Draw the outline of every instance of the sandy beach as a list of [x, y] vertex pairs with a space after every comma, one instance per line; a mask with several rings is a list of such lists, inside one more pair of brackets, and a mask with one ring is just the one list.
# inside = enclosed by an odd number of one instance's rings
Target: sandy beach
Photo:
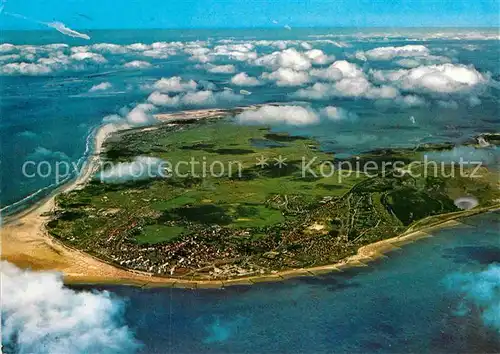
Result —
[[[381, 257], [386, 253], [422, 238], [431, 237], [431, 232], [437, 228], [453, 226], [459, 224], [455, 219], [488, 211], [499, 209], [500, 205], [447, 214], [441, 216], [438, 222], [417, 230], [410, 230], [400, 236], [380, 241], [359, 248], [357, 254], [347, 258], [338, 263], [310, 268], [294, 269], [257, 276], [250, 276], [226, 280], [204, 280], [158, 277], [148, 273], [119, 268], [78, 250], [71, 248], [57, 241], [46, 232], [45, 225], [49, 220], [48, 214], [54, 207], [55, 194], [80, 188], [88, 182], [99, 163], [99, 157], [104, 142], [108, 136], [116, 130], [111, 124], [100, 127], [95, 137], [94, 153], [77, 179], [63, 187], [48, 198], [29, 209], [6, 220], [1, 229], [2, 260], [6, 260], [20, 267], [36, 270], [63, 272], [65, 283], [106, 284], [114, 284], [131, 285], [147, 287], [166, 286], [189, 288], [220, 288], [231, 285], [251, 284], [266, 281], [277, 281], [292, 277], [317, 275], [329, 272], [340, 271], [348, 267], [366, 266], [369, 262]], [[161, 118], [167, 121], [176, 117], [169, 115]]]

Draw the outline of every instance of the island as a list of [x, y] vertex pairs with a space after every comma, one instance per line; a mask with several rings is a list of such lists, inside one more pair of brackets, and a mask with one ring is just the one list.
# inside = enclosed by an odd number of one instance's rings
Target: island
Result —
[[[481, 166], [444, 164], [444, 170], [430, 175], [424, 162], [426, 154], [453, 150], [453, 144], [425, 144], [409, 149], [380, 149], [355, 156], [337, 157], [334, 151], [326, 151], [315, 139], [275, 132], [270, 126], [238, 124], [234, 117], [249, 107], [229, 110], [207, 110], [157, 115], [158, 125], [111, 132], [106, 126], [97, 134], [95, 155], [91, 166], [77, 182], [57, 193], [38, 210], [35, 219], [32, 213], [4, 226], [4, 258], [34, 268], [46, 269], [48, 258], [51, 269], [62, 270], [70, 282], [117, 282], [137, 285], [220, 286], [281, 279], [292, 276], [315, 275], [327, 271], [338, 271], [347, 266], [360, 266], [405, 243], [429, 235], [428, 231], [462, 217], [498, 208], [500, 199], [497, 166]], [[481, 134], [480, 141], [492, 146], [498, 142], [498, 134]], [[465, 196], [473, 196], [478, 204], [464, 207], [456, 201]], [[16, 246], [23, 238], [28, 249], [38, 242], [43, 243], [43, 253], [40, 247], [22, 251]], [[155, 168], [154, 174], [135, 173], [139, 167]], [[472, 139], [467, 146], [478, 146], [478, 139]], [[37, 235], [27, 234], [40, 226]]]

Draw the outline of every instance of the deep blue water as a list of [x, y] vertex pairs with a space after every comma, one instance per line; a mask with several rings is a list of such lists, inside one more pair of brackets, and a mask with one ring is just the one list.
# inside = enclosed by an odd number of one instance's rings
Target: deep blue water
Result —
[[[500, 269], [499, 213], [490, 213], [467, 219], [463, 225], [434, 232], [434, 237], [421, 240], [388, 254], [388, 258], [371, 263], [369, 267], [314, 277], [297, 278], [277, 283], [230, 287], [220, 290], [144, 289], [129, 287], [92, 287], [92, 289], [105, 289], [127, 300], [126, 322], [143, 346], [140, 353], [426, 353], [492, 353], [500, 351], [500, 312], [495, 313], [496, 327], [486, 325], [482, 315], [489, 309], [499, 305]], [[490, 268], [497, 271], [497, 276], [490, 285], [496, 295], [491, 302], [480, 302], [480, 295], [489, 290], [480, 273]], [[469, 276], [478, 298], [468, 297], [458, 286], [458, 279]]]
[[[361, 60], [355, 57], [357, 52], [388, 46], [423, 45], [429, 50], [431, 61], [422, 61], [421, 65], [431, 65], [448, 61], [454, 65], [465, 65], [476, 70], [487, 79], [485, 83], [464, 92], [455, 93], [417, 92], [400, 88], [401, 95], [418, 95], [427, 103], [417, 107], [403, 106], [392, 99], [334, 96], [321, 99], [300, 98], [313, 109], [334, 106], [347, 110], [358, 118], [335, 121], [324, 120], [318, 124], [296, 127], [289, 125], [273, 127], [294, 134], [309, 135], [321, 140], [324, 148], [342, 154], [353, 154], [381, 147], [414, 146], [419, 143], [449, 141], [459, 144], [480, 133], [498, 130], [499, 104], [498, 32], [493, 29], [431, 29], [425, 30], [337, 29], [255, 30], [156, 30], [90, 31], [91, 41], [67, 37], [55, 31], [5, 31], [1, 33], [0, 61], [1, 98], [0, 103], [0, 163], [0, 207], [10, 206], [28, 197], [19, 207], [29, 205], [55, 187], [55, 175], [28, 177], [22, 171], [24, 162], [46, 160], [53, 164], [59, 161], [81, 161], [90, 153], [89, 134], [100, 124], [105, 116], [122, 112], [144, 102], [152, 91], [148, 86], [163, 77], [181, 76], [185, 80], [197, 80], [199, 89], [210, 87], [215, 94], [229, 88], [237, 92], [243, 87], [234, 86], [229, 80], [235, 73], [244, 72], [256, 77], [277, 69], [253, 64], [253, 59], [242, 59], [219, 53], [208, 60], [211, 65], [233, 64], [236, 72], [229, 74], [208, 72], [204, 63], [190, 51], [194, 46], [215, 54], [217, 46], [250, 44], [258, 57], [287, 48], [293, 48], [302, 53], [308, 48], [319, 49], [333, 59], [325, 64], [315, 64], [305, 72], [325, 68], [334, 60], [346, 60], [358, 66], [371, 81], [371, 70], [401, 69], [396, 60]], [[244, 88], [253, 93], [237, 102], [218, 102], [207, 104], [186, 104], [181, 107], [159, 107], [157, 111], [171, 111], [212, 106], [223, 107], [270, 102], [295, 102], [299, 99], [294, 94], [301, 88], [307, 88], [314, 85], [315, 79], [307, 83], [284, 86], [265, 80], [261, 86]], [[102, 55], [102, 59], [76, 59], [71, 56], [83, 50], [96, 55]], [[154, 42], [170, 46], [167, 55], [150, 51]], [[24, 63], [36, 66], [35, 72], [8, 71]], [[125, 64], [135, 60], [149, 63], [149, 68], [126, 68]], [[106, 82], [112, 85], [112, 90], [89, 92], [91, 87]], [[90, 46], [101, 43], [118, 45], [116, 52]], [[147, 47], [131, 49], [125, 46], [136, 43]], [[479, 101], [468, 103], [471, 96], [477, 96]], [[39, 72], [44, 65], [49, 67], [48, 72]], [[55, 58], [59, 63], [42, 64]], [[12, 212], [18, 208], [9, 207], [4, 212]]]

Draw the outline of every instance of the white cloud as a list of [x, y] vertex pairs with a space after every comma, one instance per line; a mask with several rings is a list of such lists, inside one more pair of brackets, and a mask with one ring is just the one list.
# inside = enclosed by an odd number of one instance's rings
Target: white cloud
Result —
[[344, 60], [340, 60], [333, 63], [330, 67], [338, 70], [342, 73], [342, 77], [345, 78], [349, 78], [364, 77], [364, 74], [362, 70], [355, 64]]
[[203, 91], [191, 92], [190, 92], [186, 94], [182, 97], [182, 103], [188, 105], [214, 105], [216, 104], [216, 100], [214, 95], [212, 91], [208, 90], [201, 90]]
[[425, 41], [434, 39], [447, 40], [496, 40], [500, 39], [498, 32], [499, 31], [486, 29], [487, 30], [469, 30], [461, 32], [456, 30], [452, 31], [448, 30], [439, 30], [418, 32], [414, 30], [407, 30], [399, 29], [394, 31], [370, 32], [366, 31], [353, 33], [354, 34], [331, 34], [311, 35], [308, 37], [319, 38], [335, 38], [353, 40], [359, 41], [362, 40], [371, 42], [372, 41], [378, 42], [383, 41], [387, 41], [392, 39], [396, 40], [400, 40], [403, 38], [408, 41]]
[[203, 90], [216, 90], [217, 87], [213, 82], [205, 80], [199, 80], [197, 84], [198, 84], [198, 87], [196, 88]]
[[270, 41], [272, 40], [260, 40], [256, 41], [253, 41], [253, 44], [257, 45], [255, 46], [271, 47], [275, 47], [281, 50], [283, 50], [287, 48], [288, 44], [291, 44], [292, 41], [278, 40]]
[[422, 45], [404, 45], [406, 46], [395, 47], [391, 46], [387, 47], [381, 47], [369, 50], [363, 53], [365, 57], [370, 60], [390, 60], [396, 57], [413, 57], [426, 56], [430, 54], [430, 52], [428, 48]]
[[242, 124], [272, 124], [270, 125], [279, 124], [284, 124], [300, 126], [319, 123], [319, 116], [313, 110], [299, 106], [274, 106], [266, 105], [254, 110], [247, 110], [236, 116], [236, 121]]
[[231, 74], [236, 72], [236, 70], [235, 66], [231, 64], [223, 65], [215, 65], [207, 64], [206, 68], [208, 72], [212, 73], [223, 74]]
[[333, 89], [332, 85], [324, 83], [316, 83], [310, 87], [298, 90], [295, 94], [296, 97], [305, 99], [318, 100], [325, 99], [331, 97]]
[[[365, 81], [366, 77], [363, 71], [355, 64], [344, 60], [340, 60], [335, 62], [325, 69], [314, 69], [310, 71], [311, 76], [324, 80], [329, 81], [338, 81], [342, 79], [360, 79], [357, 81]], [[347, 82], [348, 80], [344, 81]]]
[[329, 120], [336, 121], [348, 120], [352, 120], [357, 119], [357, 115], [342, 108], [333, 106], [328, 106], [320, 110], [320, 112], [321, 116], [325, 117]]
[[79, 52], [71, 55], [70, 58], [77, 61], [89, 61], [97, 63], [105, 63], [108, 61], [100, 54], [89, 52]]
[[442, 56], [438, 56], [430, 55], [425, 57], [407, 58], [402, 59], [395, 61], [395, 65], [396, 64], [402, 67], [409, 68], [413, 68], [424, 65], [432, 65], [448, 63], [452, 62], [449, 58]]
[[54, 160], [59, 161], [70, 160], [68, 156], [63, 152], [59, 151], [54, 151], [46, 148], [42, 146], [39, 146], [35, 148], [34, 152], [30, 153], [27, 157], [27, 160]]
[[243, 72], [237, 74], [231, 78], [231, 83], [238, 86], [257, 86], [261, 85], [261, 83], [257, 78], [249, 76], [247, 73]]
[[2, 43], [4, 44], [0, 44], [0, 52], [4, 53], [6, 52], [10, 52], [16, 50], [17, 46], [9, 43]]
[[92, 86], [89, 90], [89, 92], [101, 91], [105, 91], [108, 90], [112, 88], [112, 84], [109, 82], [103, 82], [97, 85]]
[[372, 85], [363, 75], [359, 77], [348, 77], [343, 79], [339, 81], [333, 86], [334, 90], [338, 95], [342, 96], [355, 97], [362, 96], [369, 91]]
[[191, 105], [196, 106], [200, 105], [205, 106], [211, 106], [216, 104], [220, 102], [235, 102], [241, 100], [242, 96], [226, 90], [224, 91], [215, 93], [209, 90], [202, 90], [204, 91], [190, 92], [186, 93], [185, 95], [181, 97], [181, 103], [184, 105]]
[[203, 47], [197, 46], [192, 47], [184, 48], [184, 52], [187, 54], [191, 55], [191, 56], [190, 60], [195, 61], [201, 62], [202, 63], [206, 63], [212, 60], [211, 56], [207, 55], [210, 53], [210, 49]]
[[257, 65], [269, 67], [274, 69], [283, 68], [288, 68], [299, 71], [302, 70], [308, 70], [311, 66], [311, 61], [307, 56], [293, 48], [289, 48], [279, 52], [274, 52], [268, 55], [263, 56], [255, 60], [254, 63]]
[[125, 117], [128, 124], [132, 126], [142, 126], [149, 125], [153, 124], [157, 122], [152, 114], [156, 109], [155, 105], [150, 104], [146, 104], [142, 103], [144, 104], [139, 104], [130, 111]]
[[136, 68], [140, 69], [144, 68], [148, 68], [152, 66], [149, 62], [134, 60], [135, 61], [128, 62], [123, 65], [126, 68]]
[[255, 47], [253, 44], [246, 42], [248, 43], [235, 44], [231, 44], [219, 45], [214, 48], [214, 52], [217, 53], [230, 53], [236, 51], [244, 53], [247, 53], [253, 51]]
[[374, 86], [372, 85], [369, 90], [365, 93], [365, 97], [367, 98], [374, 99], [397, 99], [400, 94], [398, 90], [394, 87], [386, 85], [378, 86]]
[[78, 53], [87, 52], [91, 49], [90, 48], [89, 46], [73, 46], [75, 47], [71, 47], [70, 50], [73, 53]]
[[2, 340], [4, 348], [14, 346], [19, 353], [38, 353], [42, 354], [63, 353], [73, 353], [77, 354], [90, 353], [131, 353], [136, 351], [139, 346], [130, 329], [124, 325], [124, 307], [125, 303], [106, 292], [75, 291], [67, 288], [63, 285], [62, 275], [54, 272], [41, 272], [23, 271], [5, 261], [1, 265], [2, 292], [9, 296], [3, 296], [1, 309], [2, 321]]
[[127, 48], [123, 46], [115, 44], [107, 43], [99, 43], [91, 46], [92, 50], [93, 50], [104, 53], [117, 54], [124, 54], [128, 52]]
[[417, 67], [421, 65], [421, 62], [418, 60], [411, 58], [405, 58], [403, 59], [402, 59], [395, 61], [395, 64], [405, 68], [413, 68]]
[[214, 57], [202, 54], [200, 55], [195, 55], [191, 56], [189, 60], [194, 61], [196, 61], [202, 63], [208, 63], [214, 59], [212, 58]]
[[151, 44], [151, 48], [154, 49], [159, 49], [163, 50], [167, 49], [172, 50], [185, 48], [184, 47], [189, 45], [193, 42], [155, 42]]
[[129, 181], [133, 181], [142, 180], [159, 177], [166, 177], [170, 171], [166, 170], [167, 165], [166, 162], [158, 158], [145, 156], [138, 156], [131, 162], [126, 162], [115, 164], [111, 167], [106, 169], [98, 174], [98, 178], [105, 183], [121, 183]]
[[234, 51], [227, 54], [227, 55], [229, 59], [240, 61], [248, 61], [257, 59], [258, 56], [256, 52], [244, 52]]
[[307, 72], [301, 71], [297, 71], [287, 68], [281, 68], [271, 73], [263, 73], [261, 78], [268, 80], [275, 81], [277, 86], [299, 86], [309, 82], [309, 76]]
[[15, 61], [21, 59], [21, 56], [17, 54], [11, 54], [7, 55], [1, 55], [0, 57], [0, 61], [3, 62], [8, 62]]
[[310, 50], [314, 49], [313, 48], [311, 44], [307, 42], [301, 42], [300, 45], [303, 49]]
[[181, 106], [214, 106], [219, 103], [236, 102], [241, 100], [243, 96], [232, 92], [232, 90], [226, 90], [219, 92], [214, 92], [210, 90], [202, 90], [200, 91], [182, 93], [175, 96], [171, 96], [155, 91], [148, 98], [148, 102], [158, 106], [178, 107]]
[[151, 47], [148, 45], [141, 43], [133, 43], [135, 44], [127, 45], [126, 47], [131, 50], [134, 51], [139, 51], [143, 52], [150, 49]]
[[[335, 46], [339, 48], [348, 48], [352, 46], [349, 43], [341, 41], [337, 41], [328, 39], [316, 39], [312, 42], [326, 44], [330, 44]], [[319, 36], [308, 36], [311, 37], [322, 37], [321, 35]], [[322, 36], [325, 37], [327, 36]]]
[[489, 78], [479, 72], [473, 67], [460, 64], [445, 64], [441, 65], [422, 66], [407, 70], [402, 69], [394, 71], [373, 71], [372, 74], [375, 80], [382, 82], [389, 82], [405, 90], [419, 92], [442, 93], [447, 94], [469, 92], [487, 82]]
[[379, 99], [394, 99], [399, 97], [399, 92], [396, 88], [387, 85], [375, 86], [363, 75], [355, 77], [347, 77], [342, 79], [337, 82], [331, 84], [321, 83], [317, 83], [312, 86], [311, 87], [299, 90], [295, 94], [295, 96], [301, 98], [318, 100], [325, 99], [332, 97], [349, 97], [356, 98]]
[[331, 56], [326, 55], [324, 52], [318, 49], [313, 49], [304, 53], [311, 61], [314, 65], [315, 64], [321, 65], [326, 64], [335, 60], [335, 58], [333, 55]]
[[403, 97], [398, 102], [405, 106], [410, 107], [415, 107], [427, 105], [424, 99], [418, 96], [414, 95], [407, 95]]
[[165, 106], [174, 107], [179, 105], [180, 103], [180, 96], [170, 96], [167, 94], [163, 94], [157, 91], [153, 92], [147, 99], [147, 101], [157, 106]]
[[332, 64], [328, 68], [322, 69], [312, 69], [309, 74], [313, 77], [323, 80], [330, 81], [337, 81], [341, 79], [342, 79], [343, 75], [341, 70], [340, 70]]
[[460, 297], [463, 301], [460, 305], [459, 311], [456, 311], [457, 315], [466, 316], [473, 312], [478, 312], [485, 325], [495, 330], [497, 333], [500, 332], [500, 267], [498, 264], [490, 264], [487, 269], [475, 272], [452, 274], [447, 280], [448, 287], [451, 291], [455, 291], [459, 293]]
[[143, 52], [142, 53], [143, 56], [149, 57], [157, 59], [167, 59], [171, 54], [168, 50], [154, 49], [150, 49], [152, 50], [147, 50]]
[[237, 102], [239, 101], [244, 97], [240, 95], [233, 93], [232, 89], [231, 91], [226, 90], [224, 91], [215, 93], [214, 95], [217, 101], [228, 102]]
[[37, 64], [31, 63], [22, 62], [20, 63], [11, 63], [3, 65], [0, 69], [0, 73], [8, 75], [34, 75], [32, 76], [48, 74], [52, 72], [52, 68], [46, 65]]
[[[343, 60], [337, 61], [330, 66], [329, 70], [333, 72], [334, 68], [341, 72], [343, 78], [332, 84], [331, 89], [324, 92], [326, 96], [357, 97], [360, 97], [372, 99], [386, 99], [398, 97], [399, 93], [398, 90], [392, 87], [386, 85], [378, 87], [373, 85], [367, 78], [363, 71], [355, 64]], [[324, 89], [324, 86], [319, 88]], [[318, 94], [317, 92], [313, 94]]]
[[154, 83], [154, 88], [159, 91], [164, 93], [167, 92], [179, 92], [192, 91], [196, 90], [197, 86], [196, 82], [192, 80], [186, 81], [182, 80], [182, 78], [178, 76], [174, 76], [176, 77], [163, 78]]
[[37, 60], [38, 65], [39, 64], [48, 66], [52, 71], [61, 71], [73, 69], [74, 70], [83, 70], [86, 66], [86, 64], [90, 66], [94, 63], [90, 62], [72, 61], [70, 57], [63, 55], [65, 54], [58, 55], [60, 54], [56, 54], [48, 58], [41, 58]]
[[257, 53], [253, 51], [254, 45], [250, 43], [242, 43], [240, 44], [230, 44], [218, 45], [214, 47], [209, 56], [209, 60], [218, 56], [224, 56], [230, 59], [238, 61], [248, 61], [257, 59]]

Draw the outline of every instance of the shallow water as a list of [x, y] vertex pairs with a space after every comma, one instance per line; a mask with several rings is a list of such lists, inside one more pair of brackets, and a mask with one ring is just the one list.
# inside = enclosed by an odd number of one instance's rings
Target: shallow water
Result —
[[[90, 288], [109, 291], [127, 301], [126, 321], [143, 345], [140, 353], [328, 353], [337, 352], [360, 353], [383, 353], [422, 352], [443, 353], [500, 352], [500, 313], [496, 312], [499, 300], [500, 272], [499, 212], [480, 215], [467, 219], [463, 224], [433, 232], [434, 237], [421, 240], [389, 254], [387, 258], [372, 263], [367, 267], [315, 277], [294, 278], [283, 282], [231, 287], [222, 290], [142, 289], [130, 287], [105, 286]], [[497, 274], [486, 284], [482, 275], [489, 269]], [[489, 283], [494, 296], [487, 302], [483, 296]], [[467, 279], [471, 286], [466, 292], [460, 285], [460, 279]], [[493, 310], [493, 320], [485, 318], [489, 310]], [[91, 289], [88, 287], [74, 287], [78, 289]]]

